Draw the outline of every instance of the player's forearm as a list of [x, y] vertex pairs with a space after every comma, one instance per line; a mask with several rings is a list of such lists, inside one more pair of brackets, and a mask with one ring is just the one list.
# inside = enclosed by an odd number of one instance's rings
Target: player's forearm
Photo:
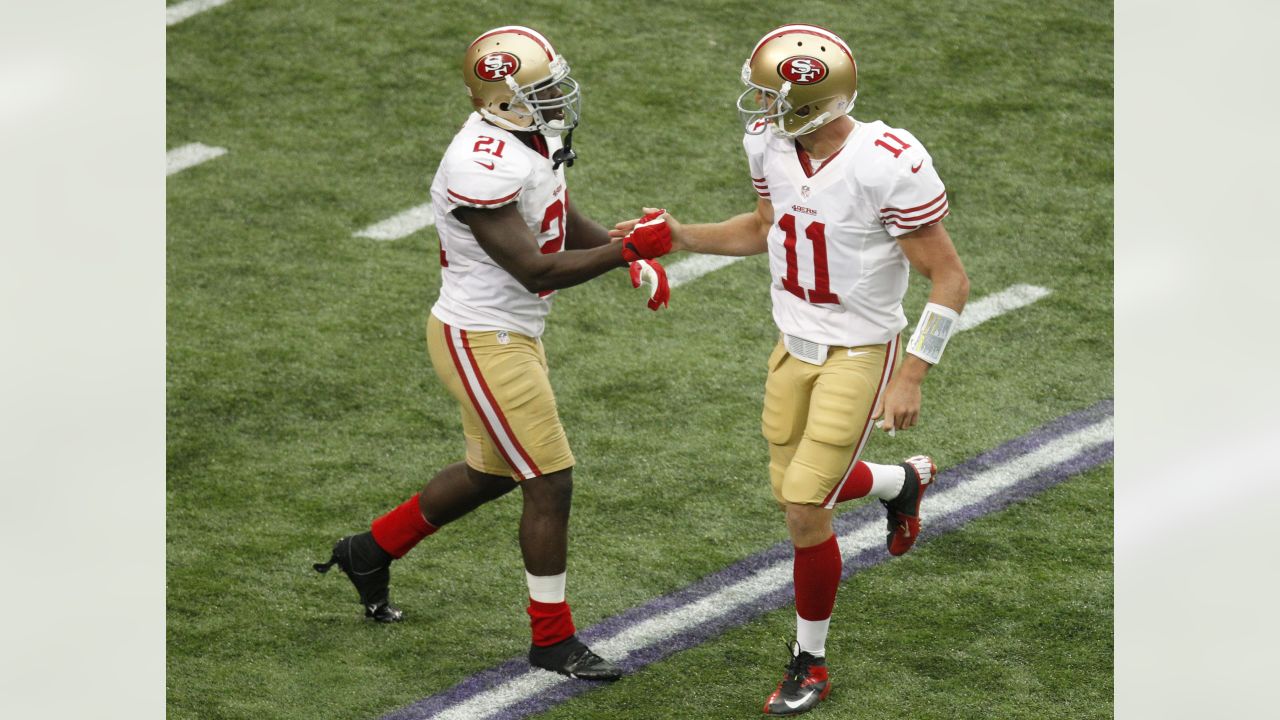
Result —
[[959, 313], [963, 310], [969, 296], [970, 286], [967, 275], [961, 266], [935, 269], [932, 273], [929, 302], [945, 306]]
[[685, 225], [681, 227], [682, 242], [677, 238], [677, 242], [683, 249], [698, 253], [733, 256], [747, 256], [763, 253], [767, 248], [767, 237], [769, 228], [755, 212], [742, 214], [721, 222], [695, 225]]
[[579, 213], [572, 206], [568, 216], [568, 225], [566, 237], [566, 248], [573, 250], [589, 249], [606, 245], [612, 242], [607, 230], [601, 225]]
[[582, 250], [568, 250], [564, 252], [538, 256], [515, 276], [529, 292], [541, 292], [566, 288], [585, 282], [610, 270], [628, 264], [622, 259], [620, 248], [615, 243]]

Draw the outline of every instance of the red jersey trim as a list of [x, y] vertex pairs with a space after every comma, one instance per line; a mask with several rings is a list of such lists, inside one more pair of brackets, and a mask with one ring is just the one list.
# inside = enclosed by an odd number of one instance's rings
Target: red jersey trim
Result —
[[901, 229], [910, 230], [914, 230], [934, 224], [939, 222], [949, 215], [949, 208], [944, 205], [942, 209], [942, 214], [931, 220], [912, 225], [903, 225], [895, 221], [887, 221], [886, 225], [890, 224]]
[[448, 194], [459, 201], [485, 206], [502, 204], [509, 201], [514, 198], [520, 193], [519, 189], [507, 196], [500, 198], [489, 200], [474, 199], [460, 194], [451, 189], [447, 189]]
[[881, 208], [881, 213], [900, 213], [904, 214], [923, 210], [933, 205], [946, 196], [945, 189], [939, 196], [919, 206], [908, 208], [895, 208], [891, 207]]

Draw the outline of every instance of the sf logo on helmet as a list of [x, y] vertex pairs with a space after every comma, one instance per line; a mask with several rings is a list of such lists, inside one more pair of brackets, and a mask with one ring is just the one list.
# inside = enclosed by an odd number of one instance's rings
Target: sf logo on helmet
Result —
[[778, 66], [778, 74], [789, 82], [799, 85], [806, 85], [816, 83], [828, 75], [828, 68], [822, 61], [816, 58], [805, 56], [793, 56], [782, 61]]
[[520, 64], [518, 58], [507, 52], [493, 52], [484, 56], [477, 61], [475, 68], [476, 75], [486, 81], [498, 81], [514, 74], [519, 68]]

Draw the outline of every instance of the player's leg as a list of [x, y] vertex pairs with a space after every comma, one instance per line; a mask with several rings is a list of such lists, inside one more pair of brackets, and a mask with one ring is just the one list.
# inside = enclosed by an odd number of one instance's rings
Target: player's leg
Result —
[[510, 376], [520, 380], [508, 388], [518, 400], [506, 409], [510, 429], [527, 453], [530, 463], [538, 469], [540, 474], [520, 481], [523, 503], [519, 535], [529, 595], [527, 610], [531, 625], [530, 663], [537, 667], [578, 678], [592, 680], [615, 680], [621, 676], [621, 668], [593, 653], [577, 636], [566, 594], [568, 528], [573, 490], [572, 467], [575, 462], [559, 419], [542, 346], [539, 341], [515, 337], [510, 342], [528, 343], [519, 368], [509, 370]]
[[389, 601], [390, 563], [401, 558], [427, 536], [486, 502], [510, 492], [517, 485], [510, 477], [483, 473], [458, 462], [440, 470], [420, 492], [373, 521], [368, 531], [339, 539], [335, 544], [329, 563], [315, 565], [322, 573], [336, 563], [355, 586], [367, 617], [382, 622], [395, 622], [403, 619], [403, 612]]
[[355, 586], [366, 616], [380, 622], [395, 622], [403, 619], [403, 612], [389, 601], [390, 563], [407, 553], [423, 539], [484, 503], [502, 496], [515, 488], [512, 469], [491, 437], [466, 385], [469, 380], [475, 382], [479, 365], [461, 365], [448, 345], [449, 333], [439, 320], [431, 315], [427, 327], [428, 352], [435, 372], [451, 395], [459, 402], [466, 445], [466, 462], [449, 465], [435, 474], [421, 491], [372, 521], [369, 531], [341, 538], [335, 543], [329, 562], [314, 565], [316, 571], [325, 572], [335, 563]]
[[[797, 612], [797, 637], [808, 649], [819, 649], [825, 637], [841, 569], [839, 551], [831, 526], [832, 511], [817, 502], [789, 502], [787, 495], [788, 482], [804, 437], [814, 385], [821, 368], [790, 357], [780, 343], [770, 358], [761, 431], [769, 443], [771, 485], [775, 498], [783, 509], [794, 548], [793, 574]], [[829, 691], [824, 658], [802, 650], [794, 643], [784, 678], [766, 701], [764, 711], [768, 714], [793, 714], [806, 711], [825, 698]]]
[[[857, 459], [867, 439], [864, 435], [853, 454], [853, 461], [837, 491], [835, 503], [871, 496], [878, 499], [886, 506], [887, 524], [886, 544], [891, 555], [901, 555], [911, 548], [920, 533], [919, 507], [926, 491], [936, 478], [936, 467], [928, 455], [919, 455], [908, 458], [898, 465], [885, 465], [870, 463]], [[898, 337], [885, 346], [857, 348], [856, 358], [845, 357], [841, 362], [855, 366], [889, 362], [896, 364], [900, 351]], [[884, 377], [876, 392], [883, 392], [889, 378]], [[870, 435], [872, 429], [869, 425], [865, 430], [866, 437]]]

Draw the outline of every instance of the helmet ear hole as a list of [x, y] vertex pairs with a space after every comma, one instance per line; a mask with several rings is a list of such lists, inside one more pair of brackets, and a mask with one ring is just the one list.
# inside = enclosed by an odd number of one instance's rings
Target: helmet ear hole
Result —
[[504, 102], [499, 104], [499, 109], [504, 112], [510, 111], [510, 107], [509, 103]]
[[810, 114], [811, 110], [810, 106], [807, 105], [800, 108], [795, 111], [795, 115], [799, 117], [806, 117]]

